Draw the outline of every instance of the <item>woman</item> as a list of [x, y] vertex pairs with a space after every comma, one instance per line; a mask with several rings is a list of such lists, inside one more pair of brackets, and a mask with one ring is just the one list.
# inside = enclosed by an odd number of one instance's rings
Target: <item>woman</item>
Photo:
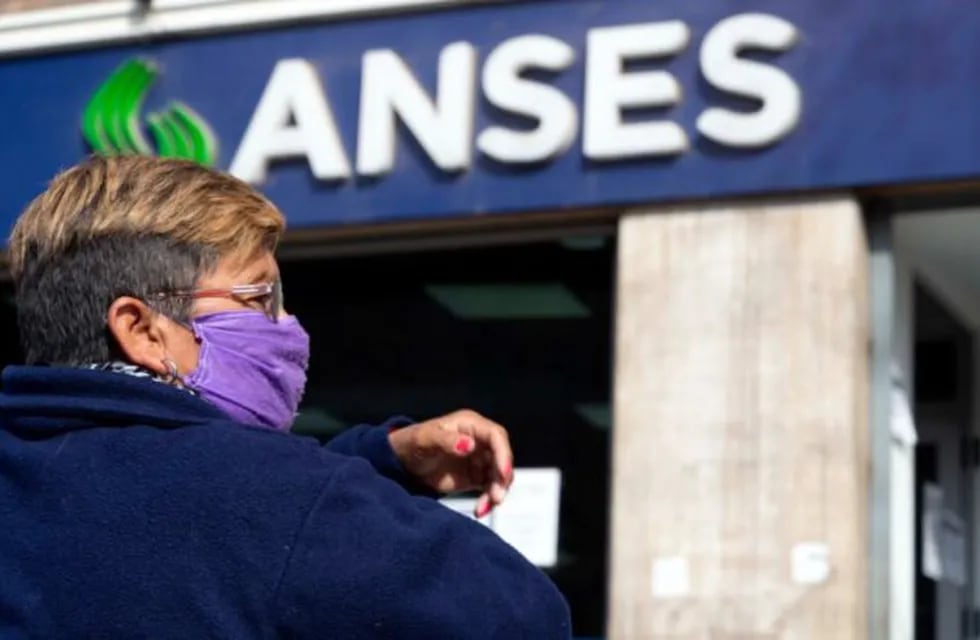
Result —
[[287, 433], [303, 393], [310, 344], [301, 324], [285, 312], [274, 251], [285, 222], [274, 206], [247, 185], [227, 175], [190, 163], [141, 157], [93, 158], [60, 174], [18, 219], [8, 246], [26, 366], [5, 369], [0, 405], [0, 637], [69, 638], [568, 638], [570, 632], [567, 605], [549, 580], [485, 527], [443, 508], [431, 496], [456, 490], [481, 489], [480, 515], [502, 500], [513, 473], [505, 429], [472, 412], [462, 411], [416, 425], [399, 418], [379, 427], [356, 427], [326, 446]]

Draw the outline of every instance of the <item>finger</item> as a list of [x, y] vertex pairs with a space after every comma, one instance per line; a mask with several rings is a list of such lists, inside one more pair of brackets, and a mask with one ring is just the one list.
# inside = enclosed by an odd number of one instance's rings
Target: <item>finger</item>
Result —
[[490, 467], [482, 452], [477, 452], [476, 454], [469, 456], [465, 463], [465, 472], [469, 481], [468, 490], [473, 490], [486, 491], [491, 481], [489, 477]]
[[481, 472], [480, 482], [478, 488], [482, 491], [488, 491], [495, 478], [493, 453], [488, 449], [480, 449], [478, 455], [472, 458], [474, 461], [478, 459], [477, 464]]
[[474, 510], [474, 514], [478, 519], [487, 516], [492, 508], [491, 500], [488, 494], [484, 493], [480, 497], [477, 502]]
[[[492, 428], [500, 426], [492, 424], [490, 429], [484, 431], [485, 440], [491, 444], [481, 449], [481, 456], [485, 461], [487, 471], [484, 484], [480, 487], [486, 491], [491, 503], [491, 509], [503, 502], [513, 481], [513, 475], [509, 442], [506, 441], [506, 433], [501, 426], [499, 430]], [[501, 460], [501, 447], [506, 449], [503, 464]], [[503, 443], [497, 440], [497, 436], [501, 436], [505, 439]]]
[[508, 485], [496, 469], [496, 464], [493, 452], [488, 449], [481, 449], [478, 455], [472, 457], [471, 461], [475, 462], [479, 459], [479, 464], [483, 471], [482, 481], [478, 486], [485, 494], [489, 499], [491, 509], [496, 506], [502, 503], [506, 497]]
[[472, 453], [476, 448], [476, 441], [472, 436], [459, 433], [450, 428], [434, 424], [431, 428], [427, 428], [420, 436], [420, 447], [430, 452], [435, 451], [443, 452], [452, 456], [465, 457]]
[[486, 501], [487, 505], [485, 511], [488, 513], [503, 503], [507, 496], [507, 489], [501, 483], [493, 482], [486, 491], [481, 495], [481, 499]]
[[461, 432], [471, 433], [478, 446], [488, 446], [493, 453], [495, 468], [505, 485], [509, 486], [511, 480], [513, 468], [513, 455], [507, 431], [503, 426], [479, 415], [468, 412], [459, 419]]
[[506, 465], [506, 468], [503, 473], [502, 472], [499, 477], [502, 485], [508, 491], [514, 481], [514, 477], [513, 462]]
[[466, 472], [469, 482], [467, 489], [470, 490], [482, 490], [487, 486], [486, 475], [486, 469], [481, 465], [477, 464], [475, 459], [471, 458], [471, 463]]
[[501, 504], [505, 500], [507, 493], [507, 488], [502, 482], [493, 482], [487, 492], [494, 506]]

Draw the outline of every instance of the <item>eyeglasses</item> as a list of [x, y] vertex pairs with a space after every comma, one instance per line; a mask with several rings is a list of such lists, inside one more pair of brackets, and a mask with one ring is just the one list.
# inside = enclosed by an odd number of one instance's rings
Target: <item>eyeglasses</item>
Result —
[[249, 306], [262, 305], [263, 312], [274, 322], [278, 320], [283, 308], [283, 296], [281, 279], [274, 282], [242, 285], [238, 285], [225, 289], [197, 289], [181, 291], [161, 292], [150, 295], [151, 299], [162, 300], [170, 298], [202, 299], [207, 298], [219, 298], [232, 299], [243, 303]]

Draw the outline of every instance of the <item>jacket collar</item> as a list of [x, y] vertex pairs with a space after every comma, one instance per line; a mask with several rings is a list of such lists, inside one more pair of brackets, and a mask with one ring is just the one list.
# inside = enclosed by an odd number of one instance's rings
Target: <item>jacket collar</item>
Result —
[[200, 398], [164, 384], [150, 380], [106, 371], [61, 367], [33, 366], [11, 366], [3, 369], [0, 399], [0, 425], [4, 428], [21, 428], [58, 431], [98, 426], [113, 426], [146, 425], [170, 428], [217, 421], [228, 421], [227, 417], [216, 407]]

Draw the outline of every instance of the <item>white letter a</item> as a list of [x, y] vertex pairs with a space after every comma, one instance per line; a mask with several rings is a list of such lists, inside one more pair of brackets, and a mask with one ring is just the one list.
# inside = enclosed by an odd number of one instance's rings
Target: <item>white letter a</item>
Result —
[[313, 175], [322, 180], [344, 179], [350, 177], [350, 168], [325, 91], [312, 64], [304, 59], [285, 59], [278, 62], [272, 73], [231, 165], [230, 173], [249, 183], [257, 184], [265, 180], [269, 161], [290, 158], [306, 158]]

